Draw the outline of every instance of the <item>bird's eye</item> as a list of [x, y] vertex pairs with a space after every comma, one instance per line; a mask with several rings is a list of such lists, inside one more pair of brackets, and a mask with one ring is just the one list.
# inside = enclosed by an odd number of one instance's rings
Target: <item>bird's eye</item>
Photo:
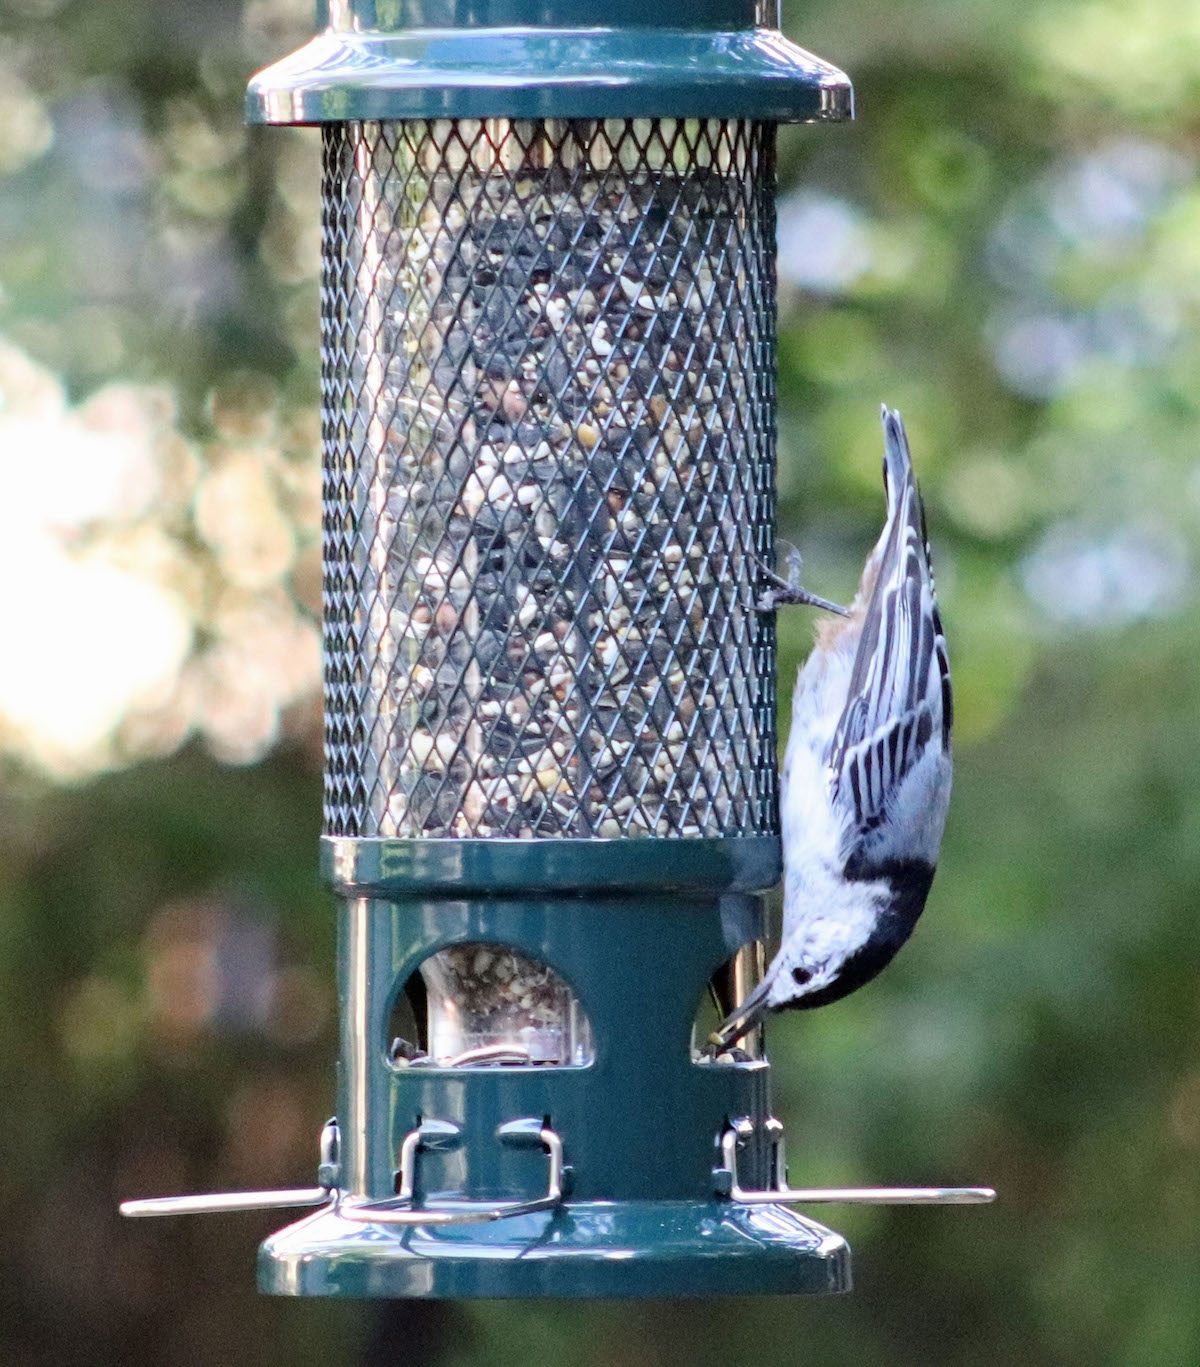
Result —
[[797, 985], [804, 986], [813, 978], [813, 971], [806, 968], [799, 966], [792, 970], [792, 976]]

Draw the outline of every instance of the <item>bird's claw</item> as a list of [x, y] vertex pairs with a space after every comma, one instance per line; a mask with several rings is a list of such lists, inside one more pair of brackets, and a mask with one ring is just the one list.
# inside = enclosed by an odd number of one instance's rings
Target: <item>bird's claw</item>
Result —
[[786, 591], [790, 590], [792, 586], [789, 580], [782, 576], [775, 570], [767, 565], [763, 560], [754, 557], [750, 563], [757, 569], [761, 576], [780, 589]]
[[787, 580], [756, 558], [753, 562], [762, 575], [773, 587], [755, 600], [755, 610], [761, 612], [775, 611], [782, 606], [809, 606], [841, 616], [850, 616], [849, 609], [813, 594], [802, 587]]

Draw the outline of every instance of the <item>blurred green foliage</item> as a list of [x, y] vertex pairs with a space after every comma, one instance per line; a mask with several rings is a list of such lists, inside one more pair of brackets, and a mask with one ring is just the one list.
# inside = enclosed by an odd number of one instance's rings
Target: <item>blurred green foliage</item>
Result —
[[[1200, 635], [1191, 575], [1200, 543], [1200, 191], [1196, 177], [1200, 25], [1168, 0], [1059, 0], [1035, 7], [942, 0], [788, 4], [788, 31], [855, 77], [860, 119], [854, 127], [786, 130], [781, 147], [781, 531], [803, 549], [813, 590], [847, 595], [879, 519], [877, 403], [905, 412], [926, 496], [959, 698], [956, 793], [938, 881], [920, 932], [889, 974], [842, 1005], [775, 1024], [770, 1041], [796, 1182], [993, 1181], [1002, 1198], [990, 1211], [851, 1210], [832, 1216], [855, 1246], [858, 1292], [839, 1302], [415, 1308], [269, 1302], [252, 1292], [253, 1247], [274, 1221], [246, 1216], [119, 1228], [114, 1205], [122, 1195], [311, 1181], [315, 1136], [332, 1098], [332, 926], [315, 874], [320, 749], [310, 687], [277, 700], [240, 751], [210, 698], [174, 728], [131, 729], [88, 770], [51, 776], [10, 734], [0, 809], [0, 1079], [7, 1101], [0, 1360], [19, 1365], [407, 1361], [453, 1364], [830, 1364], [1180, 1367], [1200, 1361], [1200, 915], [1200, 768], [1191, 756], [1200, 702]], [[311, 618], [315, 476], [308, 433], [316, 396], [317, 145], [313, 133], [241, 129], [244, 79], [306, 36], [307, 0], [8, 0], [0, 25], [0, 337], [77, 405], [113, 381], [166, 388], [171, 431], [201, 484], [237, 450], [265, 450], [294, 529], [271, 552], [215, 546], [183, 503], [168, 536], [193, 585], [194, 651], [213, 681], [230, 595], [263, 582], [299, 624]], [[95, 662], [74, 655], [72, 603], [46, 600], [54, 653], [6, 640], [7, 669], [70, 671], [82, 699]], [[782, 620], [784, 689], [808, 646], [808, 622]], [[39, 495], [63, 497], [48, 468]], [[8, 603], [38, 586], [7, 582]]]

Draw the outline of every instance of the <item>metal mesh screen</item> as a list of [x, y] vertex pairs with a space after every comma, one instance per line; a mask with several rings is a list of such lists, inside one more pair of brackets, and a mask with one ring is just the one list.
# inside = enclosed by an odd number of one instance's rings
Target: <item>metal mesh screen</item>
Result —
[[752, 608], [756, 559], [770, 559], [774, 508], [774, 127], [737, 121], [618, 120], [581, 122], [429, 121], [330, 125], [325, 134], [323, 323], [325, 456], [326, 830], [330, 835], [494, 837], [729, 836], [775, 831], [774, 625]]

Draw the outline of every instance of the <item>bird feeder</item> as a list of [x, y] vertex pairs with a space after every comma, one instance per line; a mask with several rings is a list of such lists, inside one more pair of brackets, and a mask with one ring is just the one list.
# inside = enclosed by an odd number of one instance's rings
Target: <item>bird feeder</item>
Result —
[[851, 117], [848, 78], [780, 36], [769, 0], [695, 0], [672, 15], [635, 0], [329, 0], [322, 34], [250, 83], [251, 121], [321, 126], [323, 143], [322, 393], [324, 434], [325, 872], [338, 906], [341, 1037], [337, 1119], [324, 1130], [318, 1186], [307, 1190], [129, 1203], [127, 1214], [309, 1203], [322, 1207], [262, 1245], [259, 1284], [272, 1293], [377, 1296], [593, 1296], [835, 1292], [849, 1285], [845, 1242], [783, 1201], [971, 1199], [963, 1191], [788, 1191], [765, 1061], [755, 1039], [741, 1058], [708, 1059], [693, 1036], [697, 1005], [716, 974], [736, 1001], [753, 986], [764, 933], [764, 894], [779, 881], [774, 617], [754, 608], [763, 563], [772, 563], [775, 504], [775, 127]]

